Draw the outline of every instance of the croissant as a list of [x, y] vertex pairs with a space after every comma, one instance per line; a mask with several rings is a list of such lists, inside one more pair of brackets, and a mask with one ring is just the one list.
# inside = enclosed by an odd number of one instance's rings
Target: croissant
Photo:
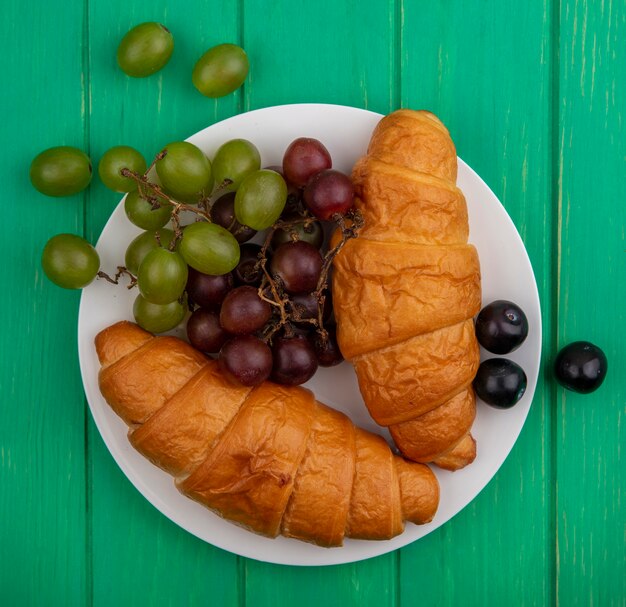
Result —
[[119, 322], [98, 334], [95, 341], [100, 364], [99, 385], [105, 399], [129, 427], [129, 440], [140, 453], [176, 478], [177, 489], [225, 518], [265, 536], [274, 537], [280, 534], [328, 547], [342, 545], [344, 537], [377, 540], [388, 539], [403, 532], [404, 520], [419, 524], [431, 521], [438, 507], [439, 489], [437, 479], [429, 468], [394, 455], [383, 438], [355, 427], [346, 415], [315, 401], [314, 395], [304, 388], [281, 386], [266, 382], [253, 389], [230, 383], [220, 372], [217, 364], [181, 340], [167, 336], [155, 337], [129, 322]]
[[473, 462], [477, 448], [470, 432], [475, 416], [475, 396], [471, 384], [479, 365], [479, 351], [472, 319], [481, 306], [480, 270], [477, 249], [467, 243], [469, 230], [467, 208], [463, 193], [456, 187], [457, 163], [456, 150], [446, 128], [435, 115], [424, 111], [399, 110], [383, 118], [374, 130], [366, 155], [357, 161], [353, 171], [357, 207], [365, 220], [359, 239], [348, 241], [334, 262], [333, 297], [340, 350], [354, 365], [363, 398], [375, 422], [387, 427], [400, 451], [410, 460], [432, 463], [452, 471]]

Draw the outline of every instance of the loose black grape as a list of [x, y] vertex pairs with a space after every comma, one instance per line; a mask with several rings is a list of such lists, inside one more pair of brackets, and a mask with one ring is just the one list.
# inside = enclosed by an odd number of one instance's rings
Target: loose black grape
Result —
[[309, 380], [315, 373], [318, 367], [317, 357], [311, 344], [305, 336], [296, 334], [290, 337], [281, 336], [274, 339], [272, 350], [274, 361], [271, 378], [278, 383], [288, 385], [299, 385]]
[[309, 210], [317, 217], [322, 220], [330, 220], [335, 213], [344, 214], [353, 206], [354, 196], [353, 184], [348, 176], [336, 170], [326, 170], [319, 173], [312, 178], [304, 189], [304, 200]]
[[527, 386], [527, 376], [521, 367], [511, 360], [502, 358], [493, 358], [483, 361], [480, 365], [473, 383], [476, 394], [486, 403], [496, 408], [506, 409], [516, 404], [522, 398]]
[[528, 334], [528, 321], [522, 309], [513, 302], [505, 300], [496, 300], [483, 308], [478, 315], [476, 322], [476, 335], [479, 342], [488, 351], [498, 354], [505, 354], [516, 350], [524, 341]]
[[246, 386], [254, 386], [258, 385], [268, 378], [272, 369], [272, 353], [269, 347], [260, 339], [251, 335], [244, 335], [229, 339], [220, 350], [219, 359], [219, 365], [223, 373], [235, 381]]
[[[315, 247], [319, 249], [323, 245], [324, 235], [322, 226], [318, 221], [314, 221], [308, 224], [299, 223], [287, 228], [282, 228], [276, 229], [272, 237], [271, 244], [272, 248], [275, 249], [282, 244], [294, 241], [294, 236], [299, 240], [310, 243]], [[284, 217], [284, 221], [294, 221], [298, 216], [292, 215]]]
[[260, 268], [256, 266], [258, 259], [258, 255], [261, 250], [261, 246], [253, 243], [246, 243], [241, 246], [240, 253], [240, 261], [234, 271], [235, 281], [240, 285], [260, 286], [263, 276], [263, 272]]
[[187, 322], [187, 335], [192, 346], [199, 350], [208, 353], [217, 353], [221, 348], [230, 336], [221, 326], [218, 313], [200, 308], [194, 311]]
[[197, 305], [206, 308], [212, 308], [220, 305], [227, 294], [234, 287], [234, 281], [232, 273], [220, 275], [210, 275], [204, 274], [190, 267], [187, 281], [186, 290], [191, 300]]
[[272, 274], [280, 278], [287, 292], [294, 294], [311, 292], [316, 288], [321, 272], [323, 260], [319, 251], [312, 244], [302, 241], [297, 241], [284, 244], [279, 246], [274, 253], [270, 265]]
[[344, 360], [338, 345], [336, 335], [336, 326], [325, 327], [327, 331], [328, 335], [325, 340], [316, 332], [311, 335], [310, 340], [312, 343], [320, 366], [327, 367], [335, 366]]
[[217, 199], [211, 208], [210, 215], [213, 222], [223, 227], [231, 232], [239, 243], [243, 243], [251, 239], [256, 233], [254, 229], [242, 225], [236, 220], [234, 210], [235, 192], [228, 192]]
[[295, 140], [290, 144], [285, 152], [283, 159], [283, 173], [286, 180], [299, 187], [304, 187], [311, 177], [324, 170], [331, 168], [332, 164], [331, 156], [325, 146], [317, 139], [301, 137]]
[[578, 341], [570, 344], [561, 349], [556, 358], [554, 368], [557, 381], [564, 387], [570, 390], [585, 394], [592, 392], [599, 388], [605, 379], [608, 368], [608, 362], [605, 354], [600, 348], [587, 341]]
[[251, 286], [242, 286], [234, 289], [224, 298], [220, 313], [220, 323], [225, 330], [233, 334], [239, 335], [252, 333], [262, 328], [267, 322], [271, 315], [271, 305], [260, 298], [256, 288]]

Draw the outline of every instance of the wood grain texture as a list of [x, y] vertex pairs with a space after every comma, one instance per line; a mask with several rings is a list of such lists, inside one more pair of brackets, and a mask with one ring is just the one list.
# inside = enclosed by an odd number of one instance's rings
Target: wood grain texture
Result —
[[558, 347], [583, 338], [603, 348], [609, 361], [609, 371], [604, 384], [596, 393], [584, 396], [558, 389], [556, 395], [556, 433], [557, 527], [556, 531], [558, 579], [557, 596], [560, 605], [596, 605], [607, 606], [626, 605], [626, 518], [624, 457], [626, 400], [624, 330], [626, 322], [626, 132], [626, 71], [622, 58], [626, 36], [626, 5], [609, 0], [600, 3], [563, 1], [561, 9], [558, 122], [558, 255], [559, 278], [556, 290], [558, 301]]
[[[0, 104], [5, 120], [0, 137], [9, 154], [0, 165], [5, 197], [0, 279], [11, 321], [3, 325], [0, 374], [0, 605], [167, 605], [457, 605], [626, 605], [626, 517], [623, 462], [626, 358], [623, 336], [626, 311], [626, 138], [624, 133], [626, 6], [615, 0], [547, 0], [525, 3], [482, 2], [479, 7], [456, 0], [439, 3], [419, 1], [289, 3], [284, 1], [159, 0], [22, 3], [7, 1], [0, 29], [6, 81]], [[80, 146], [96, 161], [110, 145], [132, 144], [149, 158], [165, 144], [243, 110], [295, 102], [340, 103], [386, 113], [400, 106], [432, 109], [448, 124], [460, 154], [500, 197], [522, 235], [535, 270], [544, 312], [543, 368], [531, 412], [517, 445], [494, 479], [472, 504], [436, 532], [395, 553], [355, 564], [322, 568], [276, 566], [236, 557], [192, 537], [156, 511], [128, 482], [107, 451], [85, 405], [78, 367], [75, 331], [79, 295], [53, 287], [40, 271], [40, 252], [49, 236], [59, 232], [84, 233], [94, 243], [119, 198], [96, 180], [84, 194], [65, 199], [48, 199], [31, 189], [27, 175], [31, 157], [48, 146], [64, 144]], [[172, 60], [162, 72], [148, 79], [128, 79], [115, 65], [115, 47], [128, 28], [145, 20], [161, 20], [173, 31], [176, 46]], [[222, 42], [242, 43], [251, 58], [251, 73], [242, 90], [216, 101], [204, 98], [191, 86], [191, 67], [206, 48]], [[577, 339], [590, 339], [606, 351], [611, 369], [599, 392], [585, 397], [562, 390], [553, 380], [551, 363], [557, 347]]]
[[4, 122], [0, 134], [4, 158], [0, 168], [4, 198], [0, 246], [1, 255], [0, 278], [4, 315], [0, 356], [0, 601], [4, 605], [84, 604], [87, 580], [84, 556], [85, 552], [84, 407], [76, 348], [76, 318], [80, 293], [60, 290], [44, 278], [40, 265], [41, 250], [49, 237], [60, 232], [83, 233], [83, 194], [64, 199], [47, 198], [31, 188], [28, 175], [31, 159], [43, 149], [57, 144], [84, 146], [84, 91], [81, 80], [82, 64], [83, 15], [81, 6], [53, 0], [43, 5], [5, 3], [0, 28], [0, 40], [5, 80], [0, 102]]
[[[327, 0], [307, 4], [306, 9], [284, 0], [269, 3], [256, 0], [246, 0], [244, 4], [243, 25], [243, 44], [254, 61], [249, 80], [245, 86], [245, 110], [283, 103], [312, 102], [327, 102], [366, 108], [387, 114], [394, 106], [394, 3], [371, 3], [367, 10], [361, 10], [355, 2], [340, 3]], [[247, 560], [245, 566], [245, 600], [248, 605], [298, 604], [303, 605], [394, 605], [396, 600], [396, 555], [392, 554], [342, 567], [316, 568], [299, 568], [279, 567]], [[268, 43], [268, 23], [277, 35]], [[375, 36], [361, 36], [358, 32], [375, 32]]]
[[[451, 131], [459, 155], [477, 171], [502, 202], [521, 233], [534, 267], [543, 307], [544, 354], [551, 352], [551, 229], [553, 216], [551, 201], [551, 120], [552, 16], [549, 2], [512, 4], [493, 1], [482, 3], [480, 12], [466, 2], [424, 5], [404, 2], [402, 13], [402, 103], [408, 107], [425, 107], [440, 115]], [[401, 551], [401, 598], [409, 605], [419, 600], [426, 605], [454, 605], [469, 600], [472, 605], [502, 605], [513, 595], [517, 605], [550, 604], [553, 599], [553, 558], [552, 475], [550, 445], [552, 416], [550, 388], [540, 381], [530, 413], [518, 442], [497, 475], [471, 505], [438, 532], [438, 540], [421, 541]], [[428, 563], [435, 559], [438, 575], [416, 575], [415, 571], [428, 571]]]
[[[241, 91], [217, 101], [203, 97], [192, 85], [191, 74], [195, 62], [205, 50], [222, 41], [238, 42], [238, 14], [236, 5], [220, 2], [188, 1], [182, 11], [172, 3], [157, 1], [146, 4], [131, 4], [116, 0], [109, 2], [91, 2], [89, 13], [89, 143], [94, 158], [99, 158], [112, 145], [130, 145], [140, 150], [148, 161], [167, 143], [185, 138], [211, 124], [236, 113], [240, 107]], [[137, 588], [143, 588], [145, 603], [153, 605], [179, 605], [182, 596], [191, 603], [233, 604], [238, 601], [239, 558], [209, 545], [184, 532], [155, 510], [135, 489], [116, 466], [90, 418], [88, 440], [89, 488], [91, 544], [87, 556], [91, 561], [92, 588], [91, 599], [94, 605], [131, 605], [137, 601]], [[176, 50], [167, 66], [152, 77], [135, 80], [122, 73], [115, 62], [115, 48], [125, 32], [138, 23], [149, 20], [162, 22], [173, 32]], [[120, 198], [97, 181], [90, 189], [86, 229], [94, 242]], [[123, 264], [124, 248], [122, 244], [119, 253]]]

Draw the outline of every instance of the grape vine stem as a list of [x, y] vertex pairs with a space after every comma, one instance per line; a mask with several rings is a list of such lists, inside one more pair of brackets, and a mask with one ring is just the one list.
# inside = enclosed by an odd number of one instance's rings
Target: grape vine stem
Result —
[[[325, 253], [322, 267], [314, 295], [317, 301], [317, 318], [303, 318], [300, 310], [284, 291], [280, 279], [274, 278], [266, 268], [267, 260], [267, 251], [276, 230], [281, 229], [286, 230], [300, 224], [306, 226], [316, 221], [315, 217], [305, 216], [290, 220], [277, 222], [269, 229], [258, 255], [257, 268], [262, 270], [264, 276], [258, 291], [259, 297], [278, 309], [280, 318], [276, 321], [269, 324], [262, 337], [264, 341], [271, 342], [272, 337], [281, 329], [285, 330], [287, 336], [293, 335], [292, 321], [309, 323], [315, 326], [323, 344], [327, 344], [328, 332], [324, 327], [323, 318], [330, 268], [335, 257], [350, 239], [356, 238], [364, 223], [362, 216], [358, 210], [354, 209], [347, 213], [345, 217], [337, 213], [332, 218], [341, 232], [341, 239]], [[272, 296], [268, 298], [268, 289]]]

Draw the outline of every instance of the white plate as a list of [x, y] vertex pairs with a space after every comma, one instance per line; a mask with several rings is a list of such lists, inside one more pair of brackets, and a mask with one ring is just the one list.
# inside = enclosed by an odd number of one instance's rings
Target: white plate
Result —
[[[127, 427], [111, 410], [99, 392], [97, 380], [99, 366], [93, 343], [99, 330], [122, 319], [132, 320], [132, 303], [136, 292], [98, 280], [82, 292], [78, 323], [80, 364], [84, 386], [93, 417], [103, 439], [118, 465], [133, 484], [158, 510], [187, 531], [216, 546], [240, 555], [272, 563], [296, 565], [327, 565], [357, 561], [392, 551], [423, 537], [450, 519], [473, 500], [499, 469], [516, 441], [528, 413], [537, 382], [541, 344], [541, 322], [539, 298], [531, 265], [518, 232], [500, 202], [475, 172], [459, 159], [458, 184], [467, 198], [470, 221], [470, 239], [478, 248], [482, 272], [483, 304], [498, 299], [512, 299], [526, 311], [530, 327], [528, 338], [521, 348], [509, 356], [524, 368], [528, 377], [528, 388], [522, 400], [511, 410], [496, 410], [480, 403], [473, 431], [479, 449], [474, 464], [454, 473], [435, 469], [441, 488], [441, 502], [435, 518], [430, 524], [419, 526], [408, 524], [403, 534], [389, 541], [347, 540], [342, 548], [325, 549], [287, 538], [268, 539], [244, 530], [224, 520], [178, 492], [170, 476], [154, 466], [131, 447], [127, 439]], [[371, 133], [381, 116], [373, 112], [342, 106], [315, 104], [302, 104], [266, 108], [239, 115], [209, 127], [189, 138], [211, 158], [223, 142], [233, 138], [245, 138], [254, 142], [261, 152], [263, 165], [280, 164], [285, 147], [296, 137], [308, 136], [320, 139], [331, 152], [334, 168], [349, 172], [355, 160], [365, 152]], [[320, 370], [308, 384], [319, 400], [346, 412], [355, 423], [372, 431], [382, 433], [369, 416], [363, 403], [351, 365], [344, 363], [337, 367]], [[122, 263], [126, 244], [140, 231], [127, 221], [121, 202], [111, 216], [97, 244], [103, 268], [110, 271]]]

